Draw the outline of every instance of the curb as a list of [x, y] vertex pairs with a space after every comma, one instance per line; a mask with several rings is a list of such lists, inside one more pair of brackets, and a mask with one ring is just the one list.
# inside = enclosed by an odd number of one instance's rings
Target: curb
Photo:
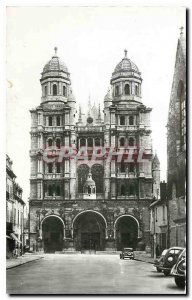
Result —
[[40, 257], [38, 258], [37, 258], [33, 260], [31, 260], [21, 263], [18, 264], [13, 266], [9, 266], [7, 267], [6, 265], [6, 270], [9, 269], [15, 268], [24, 264], [25, 264], [35, 261], [39, 260], [45, 257]]

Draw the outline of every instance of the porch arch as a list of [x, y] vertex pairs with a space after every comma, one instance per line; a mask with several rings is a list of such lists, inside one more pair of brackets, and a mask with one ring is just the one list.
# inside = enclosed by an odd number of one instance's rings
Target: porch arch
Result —
[[62, 251], [63, 247], [63, 240], [65, 237], [65, 225], [63, 219], [57, 215], [51, 214], [52, 215], [45, 216], [42, 220], [40, 224], [40, 234], [42, 238], [42, 245], [45, 253], [54, 253], [57, 251]]
[[107, 229], [107, 222], [105, 218], [100, 212], [93, 210], [85, 210], [80, 212], [73, 218], [72, 223], [72, 237], [73, 235], [74, 223], [77, 218], [82, 214], [87, 213], [85, 212], [90, 212], [95, 213], [101, 216], [103, 219], [105, 223]]
[[122, 250], [122, 248], [127, 247], [131, 247], [135, 249], [137, 246], [140, 230], [139, 229], [139, 223], [137, 219], [135, 217], [131, 215], [123, 214], [116, 219], [114, 223], [114, 235], [116, 242], [117, 250]]
[[104, 250], [105, 248], [106, 231], [107, 223], [105, 218], [102, 214], [97, 211], [91, 210], [86, 210], [77, 214], [74, 218], [72, 222], [72, 234], [74, 241], [74, 245], [76, 250], [85, 251], [89, 250], [93, 251]]

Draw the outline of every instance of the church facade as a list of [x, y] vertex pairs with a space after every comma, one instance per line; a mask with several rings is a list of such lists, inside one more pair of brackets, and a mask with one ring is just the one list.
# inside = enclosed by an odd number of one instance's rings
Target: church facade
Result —
[[103, 110], [89, 102], [87, 114], [82, 112], [81, 107], [77, 108], [76, 100], [73, 94], [69, 71], [66, 66], [57, 55], [57, 48], [51, 60], [44, 66], [40, 81], [42, 89], [41, 104], [36, 108], [31, 110], [31, 145], [30, 156], [31, 164], [30, 187], [30, 250], [43, 251], [49, 253], [73, 251], [113, 251], [120, 250], [124, 247], [132, 247], [141, 251], [150, 246], [150, 216], [149, 207], [154, 196], [158, 199], [160, 183], [160, 170], [157, 156], [153, 155], [151, 137], [150, 118], [151, 108], [145, 106], [142, 102], [142, 78], [139, 69], [127, 56], [126, 49], [123, 59], [116, 65], [110, 80], [110, 87], [104, 99]]

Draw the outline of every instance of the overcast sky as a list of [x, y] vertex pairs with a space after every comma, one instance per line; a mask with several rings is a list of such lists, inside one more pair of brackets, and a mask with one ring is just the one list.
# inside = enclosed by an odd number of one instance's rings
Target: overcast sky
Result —
[[30, 115], [29, 110], [39, 105], [41, 97], [40, 74], [45, 64], [50, 60], [54, 53], [53, 47], [58, 46], [58, 55], [66, 64], [71, 75], [73, 91], [77, 101], [77, 106], [80, 102], [84, 108], [87, 104], [90, 93], [91, 102], [102, 103], [110, 83], [111, 74], [124, 55], [124, 49], [128, 49], [128, 56], [138, 67], [143, 77], [142, 92], [142, 103], [153, 108], [151, 115], [151, 121], [153, 144], [153, 149], [157, 151], [161, 165], [161, 180], [166, 180], [167, 157], [166, 152], [166, 127], [176, 51], [180, 27], [185, 25], [185, 8], [163, 8], [101, 7], [8, 7], [7, 12], [7, 152], [13, 161], [13, 168], [18, 182], [24, 190], [24, 200], [28, 201], [29, 193], [30, 161], [29, 155], [30, 145]]

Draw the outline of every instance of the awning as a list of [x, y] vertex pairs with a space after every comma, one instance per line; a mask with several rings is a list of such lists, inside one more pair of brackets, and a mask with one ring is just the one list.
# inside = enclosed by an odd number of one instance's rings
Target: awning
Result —
[[14, 233], [12, 233], [10, 234], [13, 239], [19, 243], [21, 243], [21, 242]]
[[8, 239], [12, 239], [10, 236], [6, 235], [7, 240]]

